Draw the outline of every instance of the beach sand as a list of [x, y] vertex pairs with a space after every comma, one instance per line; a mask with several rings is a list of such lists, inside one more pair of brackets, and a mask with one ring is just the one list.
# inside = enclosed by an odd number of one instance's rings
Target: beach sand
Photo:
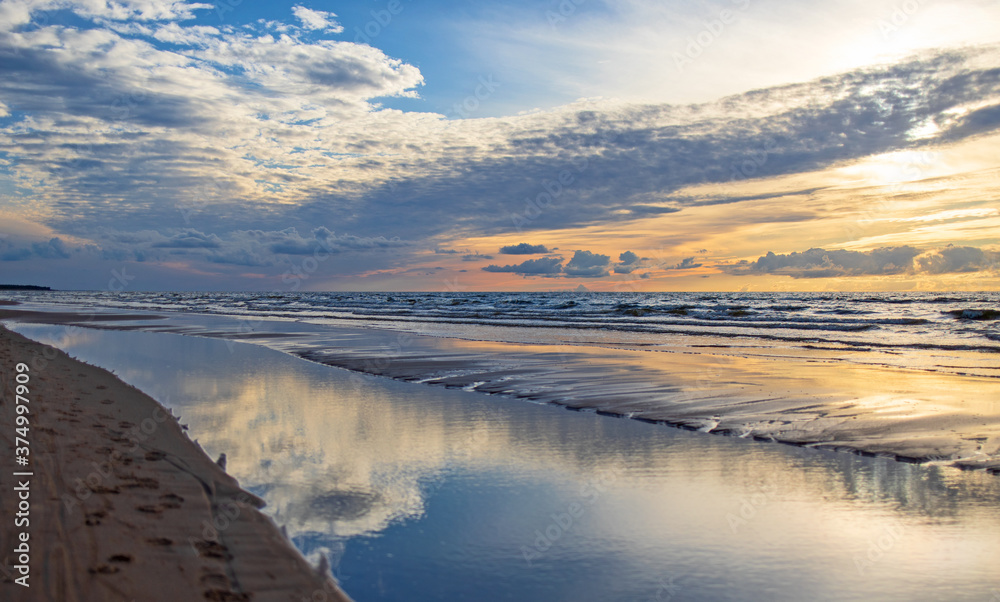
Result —
[[[183, 427], [156, 401], [106, 371], [72, 359], [63, 352], [25, 338], [0, 326], [0, 369], [3, 391], [0, 420], [5, 469], [0, 472], [0, 513], [4, 518], [0, 541], [3, 552], [2, 599], [14, 601], [155, 600], [255, 600], [348, 600], [327, 571], [313, 568], [259, 509], [264, 503], [246, 491], [183, 432]], [[28, 366], [29, 466], [15, 465], [15, 378], [19, 362]], [[23, 576], [18, 548], [27, 532], [28, 588], [14, 582]], [[14, 518], [19, 512], [29, 522], [16, 525]], [[27, 476], [12, 476], [17, 470], [34, 473]]]

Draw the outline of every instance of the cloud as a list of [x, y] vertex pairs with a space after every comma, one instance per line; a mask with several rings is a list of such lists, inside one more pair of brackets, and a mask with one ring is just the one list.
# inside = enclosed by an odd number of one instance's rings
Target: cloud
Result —
[[526, 276], [531, 275], [542, 275], [550, 277], [581, 278], [590, 278], [605, 277], [610, 275], [609, 269], [611, 265], [610, 256], [598, 254], [585, 250], [576, 250], [572, 258], [563, 266], [563, 257], [544, 257], [537, 259], [527, 260], [519, 264], [500, 266], [492, 264], [481, 269], [484, 271], [498, 273], [514, 273]]
[[724, 264], [716, 266], [728, 273], [736, 275], [760, 275], [769, 274], [790, 276], [794, 278], [820, 278], [910, 274], [936, 274], [987, 271], [995, 271], [1000, 261], [1000, 253], [966, 246], [960, 247], [951, 246], [935, 250], [921, 251], [911, 246], [881, 247], [868, 251], [828, 250], [813, 248], [801, 253], [777, 254], [770, 252], [753, 262], [743, 261], [733, 264]]
[[922, 273], [935, 274], [987, 271], [997, 271], [1000, 266], [1000, 252], [984, 250], [978, 248], [966, 246], [950, 246], [925, 252], [913, 258], [914, 270]]
[[[18, 44], [19, 60], [0, 61], [0, 93], [12, 111], [30, 109], [30, 117], [0, 130], [0, 139], [18, 160], [16, 170], [26, 182], [45, 182], [46, 204], [72, 201], [80, 218], [51, 224], [85, 237], [84, 224], [112, 220], [109, 206], [93, 198], [121, 198], [112, 215], [135, 228], [177, 226], [182, 214], [176, 209], [195, 197], [206, 206], [198, 215], [202, 229], [252, 229], [277, 219], [300, 228], [322, 224], [363, 235], [428, 237], [468, 230], [485, 235], [512, 231], [516, 216], [528, 216], [526, 230], [557, 230], [651, 217], [650, 209], [675, 212], [721, 199], [678, 199], [668, 208], [653, 203], [681, 187], [745, 177], [743, 165], [752, 163], [754, 177], [788, 174], [915, 145], [908, 132], [931, 118], [945, 120], [951, 109], [1000, 93], [1000, 87], [979, 64], [998, 50], [981, 49], [916, 58], [896, 65], [860, 70], [806, 83], [752, 92], [693, 107], [584, 102], [543, 113], [492, 120], [444, 121], [433, 115], [378, 110], [372, 99], [412, 92], [423, 80], [418, 71], [368, 46], [241, 31], [201, 31], [190, 48], [162, 50], [143, 37], [68, 31], [61, 32], [81, 54], [57, 55], [39, 45]], [[105, 65], [100, 43], [127, 60]], [[553, 197], [543, 210], [524, 204], [545, 194]], [[961, 136], [990, 131], [986, 121]], [[563, 171], [576, 179], [558, 184]]]
[[383, 237], [363, 237], [347, 234], [338, 235], [324, 227], [317, 227], [307, 236], [300, 235], [296, 228], [289, 228], [279, 231], [249, 231], [238, 233], [236, 240], [250, 241], [263, 245], [273, 253], [281, 255], [310, 255], [356, 251], [386, 250], [410, 246], [413, 244], [396, 238], [390, 239]]
[[190, 230], [175, 235], [166, 240], [154, 243], [151, 247], [158, 248], [178, 249], [209, 248], [219, 248], [221, 243], [218, 237], [214, 235], [207, 235], [194, 230]]
[[635, 253], [631, 251], [625, 251], [619, 255], [619, 260], [622, 264], [627, 265], [631, 265], [635, 264], [640, 260], [639, 256]]
[[689, 257], [688, 258], [684, 258], [681, 262], [675, 265], [667, 267], [663, 269], [678, 270], [692, 269], [695, 268], [702, 267], [703, 264], [695, 262], [695, 257]]
[[485, 260], [492, 260], [494, 256], [490, 255], [482, 254], [475, 253], [473, 254], [466, 254], [462, 256], [462, 261], [470, 262], [474, 261]]
[[500, 266], [492, 264], [482, 268], [482, 271], [498, 273], [513, 273], [525, 276], [532, 275], [544, 275], [549, 276], [559, 274], [562, 270], [562, 258], [558, 257], [544, 257], [539, 259], [527, 260], [519, 264]]
[[500, 254], [520, 255], [537, 254], [545, 254], [550, 252], [545, 245], [534, 245], [524, 242], [514, 245], [502, 246], [499, 251]]
[[619, 263], [614, 265], [614, 272], [618, 274], [629, 274], [640, 267], [640, 257], [632, 251], [625, 251], [619, 255]]
[[663, 206], [639, 205], [634, 205], [628, 208], [629, 212], [637, 217], [655, 215], [674, 213], [681, 211], [681, 209], [677, 207]]
[[573, 257], [566, 265], [564, 271], [567, 277], [585, 277], [589, 278], [604, 277], [609, 275], [610, 256], [597, 254], [584, 250], [576, 250]]
[[6, 240], [0, 240], [0, 260], [5, 261], [20, 261], [37, 258], [42, 259], [65, 259], [70, 257], [73, 251], [60, 237], [54, 237], [46, 241], [33, 243], [20, 247]]
[[294, 15], [302, 24], [304, 28], [312, 30], [322, 30], [328, 33], [340, 33], [345, 29], [334, 19], [337, 15], [331, 12], [320, 11], [307, 8], [301, 5], [296, 5], [292, 9]]
[[[164, 260], [176, 255], [217, 264], [270, 266], [317, 252], [352, 252], [352, 267], [367, 253], [380, 268], [426, 260], [429, 239], [448, 247], [450, 240], [512, 233], [520, 215], [525, 230], [558, 232], [598, 224], [608, 227], [675, 211], [681, 219], [713, 203], [755, 203], [754, 195], [677, 198], [672, 194], [688, 186], [801, 173], [887, 152], [961, 140], [997, 131], [997, 46], [927, 53], [890, 65], [853, 69], [812, 81], [760, 89], [697, 105], [632, 104], [609, 100], [584, 100], [555, 109], [492, 119], [445, 120], [441, 115], [384, 108], [385, 97], [414, 97], [424, 81], [419, 69], [368, 45], [321, 39], [310, 26], [338, 27], [331, 14], [297, 5], [278, 22], [207, 26], [184, 22], [214, 6], [165, 0], [125, 0], [118, 2], [0, 2], [0, 113], [3, 191], [14, 190], [6, 206], [30, 205], [62, 240], [91, 241], [105, 257]], [[562, 260], [500, 267], [579, 277], [632, 272], [640, 262], [591, 264], [575, 255], [562, 271]], [[59, 257], [57, 249], [3, 248], [8, 257]], [[101, 228], [111, 222], [120, 231], [148, 233], [129, 243]], [[65, 23], [50, 23], [40, 11], [56, 9], [76, 15]], [[956, 262], [949, 253], [923, 259], [929, 270]], [[932, 121], [939, 128], [927, 138], [914, 140], [914, 129]], [[462, 260], [488, 259], [468, 252]]]
[[304, 235], [293, 228], [272, 231], [258, 230], [231, 231], [220, 235], [189, 229], [166, 233], [153, 230], [130, 232], [101, 230], [93, 245], [69, 247], [57, 238], [16, 248], [12, 243], [0, 241], [0, 258], [7, 260], [20, 260], [34, 258], [67, 258], [73, 255], [85, 254], [115, 261], [170, 261], [172, 257], [181, 256], [191, 259], [200, 259], [213, 264], [226, 264], [261, 267], [278, 265], [299, 257], [326, 258], [335, 255], [385, 252], [414, 246], [412, 242], [382, 237], [363, 237], [347, 234], [337, 234], [321, 226]]

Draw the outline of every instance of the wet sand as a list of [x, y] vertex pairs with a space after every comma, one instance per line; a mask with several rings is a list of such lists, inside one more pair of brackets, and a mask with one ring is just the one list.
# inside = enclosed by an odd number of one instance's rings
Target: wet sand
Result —
[[946, 462], [957, 467], [1000, 473], [1000, 409], [997, 378], [932, 369], [911, 369], [834, 359], [819, 351], [802, 351], [796, 356], [773, 355], [765, 350], [674, 349], [669, 346], [617, 348], [580, 341], [575, 344], [531, 344], [432, 336], [391, 330], [283, 321], [238, 320], [232, 317], [166, 312], [158, 316], [118, 311], [89, 312], [47, 311], [29, 307], [0, 309], [0, 319], [83, 326], [102, 329], [166, 332], [254, 342], [318, 363], [399, 380], [500, 395], [705, 432], [893, 458], [909, 462]]
[[[0, 474], [0, 514], [9, 518], [21, 511], [27, 524], [5, 519], [0, 534], [0, 546], [4, 550], [2, 599], [16, 601], [151, 600], [198, 600], [231, 601], [348, 600], [325, 569], [313, 568], [260, 510], [264, 502], [246, 491], [184, 433], [184, 427], [157, 402], [107, 371], [72, 359], [63, 352], [25, 338], [0, 326], [0, 368], [4, 399], [0, 408], [4, 469]], [[29, 466], [15, 465], [15, 368], [20, 362], [28, 365]], [[15, 550], [27, 533], [27, 580]], [[13, 472], [32, 473], [14, 477]]]

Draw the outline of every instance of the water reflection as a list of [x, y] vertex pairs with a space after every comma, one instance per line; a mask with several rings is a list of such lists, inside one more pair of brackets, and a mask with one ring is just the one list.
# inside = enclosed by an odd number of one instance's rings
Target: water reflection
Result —
[[1000, 556], [1000, 478], [985, 474], [693, 433], [503, 398], [373, 378], [312, 364], [261, 347], [186, 336], [23, 325], [15, 329], [108, 369], [172, 407], [210, 455], [226, 452], [229, 472], [269, 503], [267, 510], [307, 555], [328, 554], [346, 590], [359, 601], [419, 599], [538, 600], [899, 599], [990, 599], [999, 584], [994, 567]]

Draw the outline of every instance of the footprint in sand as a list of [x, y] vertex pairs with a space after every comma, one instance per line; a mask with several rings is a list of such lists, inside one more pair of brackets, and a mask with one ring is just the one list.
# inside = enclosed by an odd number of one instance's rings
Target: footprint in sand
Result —
[[123, 481], [121, 487], [129, 489], [159, 489], [159, 482], [156, 478], [141, 477], [134, 475], [125, 475], [120, 477]]
[[162, 501], [161, 505], [165, 508], [170, 509], [178, 509], [182, 507], [181, 505], [184, 500], [184, 498], [175, 494], [170, 493], [159, 496]]
[[213, 590], [205, 590], [204, 595], [205, 599], [215, 602], [246, 602], [252, 599], [250, 595], [245, 593], [238, 593], [227, 590], [215, 589]]
[[162, 546], [169, 546], [173, 544], [173, 540], [167, 538], [162, 537], [158, 538], [150, 538], [146, 540], [149, 544], [153, 545]]
[[228, 560], [232, 558], [227, 547], [217, 542], [206, 540], [196, 541], [194, 545], [202, 557]]
[[101, 519], [106, 518], [106, 512], [102, 511], [96, 511], [98, 512], [89, 513], [85, 515], [85, 524], [89, 526], [95, 526], [101, 524]]
[[203, 574], [200, 578], [200, 582], [203, 586], [217, 588], [228, 588], [230, 583], [228, 577], [224, 574], [208, 568], [203, 568]]
[[95, 567], [88, 568], [88, 572], [92, 574], [113, 574], [117, 573], [121, 570], [117, 567], [110, 566], [106, 564], [102, 564]]

